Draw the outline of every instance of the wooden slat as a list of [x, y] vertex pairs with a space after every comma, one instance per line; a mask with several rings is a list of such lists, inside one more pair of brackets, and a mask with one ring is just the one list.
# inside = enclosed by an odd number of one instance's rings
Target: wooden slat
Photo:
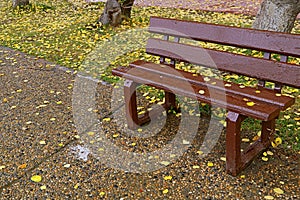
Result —
[[220, 44], [233, 46], [250, 49], [255, 49], [257, 50], [271, 52], [280, 54], [290, 56], [300, 57], [300, 34], [291, 34], [251, 29], [234, 27], [221, 25], [211, 24], [189, 21], [171, 19], [155, 17], [151, 17], [149, 31], [153, 33], [157, 33], [161, 34], [193, 39], [195, 40], [211, 42]]
[[[140, 60], [139, 60], [132, 63], [130, 63], [130, 67], [135, 68], [139, 68], [143, 70], [148, 71], [152, 73], [156, 73], [176, 79], [180, 79], [180, 80], [184, 81], [212, 89], [223, 91], [231, 94], [243, 96], [245, 98], [254, 98], [261, 101], [279, 106], [283, 110], [289, 107], [295, 103], [295, 99], [287, 96], [276, 96], [277, 93], [275, 91], [267, 89], [263, 89], [259, 90], [255, 88], [249, 87], [241, 88], [239, 84], [231, 83], [216, 79], [212, 78], [207, 82], [205, 82], [202, 76], [195, 76], [191, 73], [176, 69], [170, 66], [162, 64], [158, 64]], [[227, 85], [230, 84], [230, 86]]]
[[[267, 121], [273, 119], [279, 115], [280, 109], [278, 106], [273, 105], [260, 101], [253, 99], [248, 100], [255, 102], [255, 106], [247, 106], [246, 101], [244, 101], [243, 97], [238, 95], [232, 95], [219, 90], [209, 90], [208, 88], [181, 80], [175, 79], [171, 77], [159, 75], [158, 73], [154, 73], [147, 71], [147, 74], [144, 70], [137, 68], [130, 68], [121, 67], [112, 70], [113, 74], [133, 81], [155, 87], [170, 92], [181, 95], [198, 100], [205, 103], [224, 108], [228, 110], [248, 116], [253, 118], [262, 120]], [[199, 90], [203, 90], [205, 94], [199, 94]]]
[[146, 52], [155, 55], [176, 59], [176, 60], [199, 65], [207, 67], [214, 68], [219, 70], [243, 75], [255, 78], [288, 85], [294, 87], [300, 87], [300, 69], [299, 65], [284, 63], [275, 61], [235, 54], [227, 52], [213, 50], [209, 49], [205, 49], [200, 47], [166, 41], [150, 38], [148, 41], [146, 48]]

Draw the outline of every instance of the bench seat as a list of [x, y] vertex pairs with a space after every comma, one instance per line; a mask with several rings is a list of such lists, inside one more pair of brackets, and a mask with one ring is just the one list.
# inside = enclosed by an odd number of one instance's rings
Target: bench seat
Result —
[[[210, 79], [207, 83], [202, 76], [195, 76], [191, 73], [176, 69], [170, 70], [170, 66], [162, 64], [158, 64], [140, 60], [130, 63], [129, 67], [120, 67], [112, 70], [113, 74], [133, 81], [141, 84], [145, 84], [160, 89], [180, 95], [192, 98], [208, 104], [213, 105], [260, 120], [267, 121], [273, 119], [279, 115], [280, 110], [283, 110], [290, 106], [294, 103], [294, 98], [281, 95], [279, 97], [275, 91], [264, 88], [257, 89], [255, 88], [243, 86], [233, 83], [225, 82], [217, 79], [209, 78]], [[254, 106], [248, 106], [246, 102], [253, 102]], [[201, 90], [203, 94], [199, 94]]]

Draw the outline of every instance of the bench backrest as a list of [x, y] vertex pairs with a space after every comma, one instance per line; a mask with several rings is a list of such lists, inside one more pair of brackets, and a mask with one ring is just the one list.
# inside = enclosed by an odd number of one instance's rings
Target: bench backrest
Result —
[[[164, 58], [170, 58], [173, 60], [186, 62], [212, 68], [216, 68], [219, 70], [243, 75], [280, 84], [300, 88], [300, 64], [292, 64], [287, 62], [289, 56], [300, 58], [300, 34], [290, 34], [243, 28], [195, 22], [155, 17], [151, 17], [149, 30], [150, 32], [164, 35], [164, 39], [149, 38], [146, 48], [146, 52]], [[199, 45], [193, 45], [180, 43], [180, 38], [188, 38], [193, 40], [213, 43], [247, 49], [256, 50], [264, 52], [264, 58], [243, 55], [216, 50], [203, 48]], [[280, 61], [275, 61], [270, 59], [272, 53], [280, 55]], [[174, 37], [174, 41], [169, 41], [169, 36]]]

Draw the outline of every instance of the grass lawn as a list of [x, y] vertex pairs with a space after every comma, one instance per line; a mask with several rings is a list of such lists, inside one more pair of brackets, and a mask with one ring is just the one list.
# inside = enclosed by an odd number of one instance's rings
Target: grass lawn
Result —
[[[253, 21], [253, 17], [231, 14], [207, 12], [191, 10], [159, 8], [150, 7], [146, 8], [134, 7], [132, 11], [132, 19], [125, 21], [118, 27], [98, 27], [95, 22], [100, 15], [104, 7], [104, 3], [90, 4], [83, 3], [86, 1], [75, 0], [71, 1], [63, 0], [51, 0], [31, 1], [31, 5], [21, 9], [12, 10], [11, 5], [11, 1], [0, 0], [0, 14], [1, 18], [0, 29], [0, 45], [10, 47], [21, 51], [85, 73], [91, 76], [110, 82], [114, 84], [118, 78], [111, 76], [111, 68], [127, 64], [132, 61], [138, 59], [151, 59], [149, 55], [146, 55], [143, 47], [148, 36], [146, 33], [150, 16], [158, 16], [175, 18], [230, 25], [235, 26], [250, 27]], [[296, 105], [282, 113], [277, 122], [277, 137], [282, 139], [282, 147], [300, 152], [300, 93], [299, 89], [285, 87], [284, 93], [297, 97]], [[234, 76], [226, 76], [226, 79], [250, 85], [254, 82], [247, 77]], [[249, 119], [243, 128], [258, 132], [258, 123]], [[296, 23], [293, 33], [300, 33], [300, 24]], [[181, 68], [192, 70], [186, 65], [182, 65]], [[299, 63], [299, 58], [292, 61]], [[151, 95], [158, 95], [154, 93]]]

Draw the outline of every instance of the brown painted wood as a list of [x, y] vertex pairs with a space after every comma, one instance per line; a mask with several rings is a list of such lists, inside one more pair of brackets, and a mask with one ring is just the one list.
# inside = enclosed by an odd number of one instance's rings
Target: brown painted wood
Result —
[[227, 120], [226, 141], [226, 171], [234, 176], [236, 176], [239, 172], [242, 164], [241, 157], [241, 136], [240, 132], [241, 128], [241, 124], [245, 117], [237, 113], [232, 112], [228, 112], [226, 120]]
[[[122, 67], [124, 68], [118, 68], [113, 70], [113, 75], [121, 76], [126, 79], [132, 80], [138, 83], [144, 84], [158, 88], [166, 91], [196, 99], [202, 102], [217, 106], [228, 109], [228, 110], [258, 119], [262, 120], [267, 121], [276, 117], [279, 115], [280, 109], [279, 107], [256, 99], [249, 99], [249, 101], [255, 102], [255, 106], [249, 107], [246, 103], [243, 96], [237, 95], [233, 95], [220, 90], [209, 89], [208, 87], [187, 82], [183, 80], [177, 80], [171, 77], [161, 75], [157, 73], [146, 72], [144, 70], [137, 68], [133, 68], [131, 69]], [[199, 94], [200, 89], [204, 91], [204, 94]]]
[[181, 44], [168, 41], [164, 41], [159, 39], [149, 39], [146, 48], [147, 53], [160, 56], [177, 59], [176, 60], [199, 65], [228, 72], [235, 73], [259, 79], [279, 83], [290, 86], [295, 87], [300, 87], [300, 69], [299, 65], [284, 63], [275, 61], [235, 54], [227, 52], [213, 50], [185, 44]]
[[[206, 82], [201, 75], [197, 76], [191, 73], [176, 69], [169, 65], [159, 64], [154, 63], [140, 60], [138, 60], [130, 64], [130, 67], [135, 68], [139, 68], [152, 73], [157, 73], [177, 79], [188, 82], [205, 87], [209, 87], [209, 88], [223, 91], [230, 94], [243, 96], [245, 98], [256, 99], [268, 103], [280, 106], [282, 110], [286, 109], [295, 103], [295, 99], [287, 96], [276, 96], [277, 92], [267, 89], [263, 88], [259, 89], [251, 87], [243, 87], [241, 88], [239, 84], [231, 83], [216, 79], [210, 77], [210, 81]], [[226, 85], [230, 84], [230, 87], [226, 86]]]
[[130, 80], [126, 80], [124, 83], [124, 89], [125, 105], [125, 110], [128, 127], [131, 129], [135, 129], [138, 125], [139, 121], [138, 120], [137, 108], [136, 93], [136, 89], [137, 85], [134, 81]]
[[[137, 113], [136, 88], [138, 84], [145, 84], [165, 91], [165, 102], [163, 106], [167, 111], [171, 107], [176, 107], [176, 94], [186, 96], [211, 105], [228, 109], [226, 135], [226, 171], [235, 176], [243, 170], [258, 154], [269, 146], [275, 131], [275, 120], [279, 117], [280, 110], [284, 110], [295, 103], [295, 98], [275, 95], [281, 92], [282, 85], [300, 88], [300, 65], [286, 63], [288, 56], [300, 57], [300, 35], [279, 33], [247, 29], [194, 22], [153, 17], [150, 21], [150, 32], [164, 34], [164, 40], [154, 39], [149, 39], [146, 49], [149, 54], [161, 56], [161, 64], [152, 63], [139, 60], [131, 63], [129, 68], [120, 67], [112, 71], [113, 75], [120, 76], [126, 79], [124, 85], [126, 114], [129, 128], [134, 129], [147, 122], [154, 116], [159, 114], [163, 111], [155, 109], [140, 116]], [[237, 74], [257, 78], [259, 82], [257, 88], [247, 87], [240, 87], [240, 85], [212, 78], [208, 81], [201, 76], [175, 69], [175, 64], [179, 61], [186, 62]], [[259, 50], [265, 52], [264, 58], [257, 58], [193, 46], [179, 43], [181, 37], [243, 48]], [[241, 123], [247, 117], [262, 120], [262, 134], [260, 139], [241, 152]], [[269, 60], [273, 52], [281, 55], [281, 62]], [[274, 90], [265, 88], [265, 81], [275, 82]], [[171, 65], [165, 64], [165, 58], [171, 58]], [[174, 36], [174, 42], [165, 41]], [[250, 101], [254, 102], [253, 107], [246, 104]]]
[[165, 35], [169, 35], [173, 36], [193, 39], [195, 40], [211, 42], [220, 44], [233, 46], [250, 49], [254, 49], [267, 52], [271, 52], [280, 54], [290, 56], [300, 57], [300, 34], [291, 34], [274, 32], [244, 28], [233, 27], [221, 25], [203, 23], [199, 22], [187, 21], [164, 18], [155, 17], [151, 17], [149, 31], [153, 33], [157, 33]]

